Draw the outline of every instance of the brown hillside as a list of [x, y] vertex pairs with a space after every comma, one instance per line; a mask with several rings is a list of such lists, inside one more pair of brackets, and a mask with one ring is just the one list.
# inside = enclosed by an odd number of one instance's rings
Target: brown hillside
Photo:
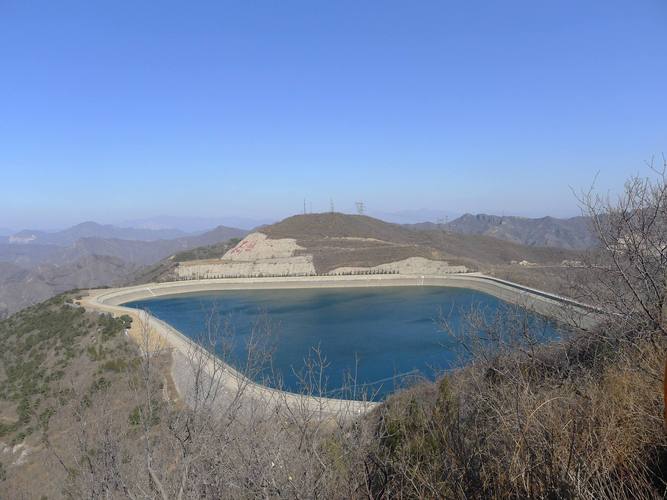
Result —
[[456, 234], [439, 230], [414, 230], [366, 216], [335, 213], [294, 215], [276, 224], [262, 228], [261, 232], [274, 239], [294, 238], [300, 246], [305, 247], [304, 253], [312, 254], [317, 272], [326, 272], [340, 266], [372, 266], [416, 256], [448, 261], [452, 264], [463, 264], [474, 269], [488, 270], [490, 266], [507, 265], [512, 261], [527, 261], [543, 265], [556, 265], [567, 259], [576, 259], [579, 254], [573, 251], [553, 248], [526, 246], [485, 236]]

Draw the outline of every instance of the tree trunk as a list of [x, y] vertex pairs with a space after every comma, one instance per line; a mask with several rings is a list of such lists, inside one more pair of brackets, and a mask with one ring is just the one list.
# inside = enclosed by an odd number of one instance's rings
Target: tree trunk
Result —
[[663, 397], [664, 417], [664, 423], [666, 431], [667, 429], [667, 356], [666, 354], [665, 363], [665, 368], [663, 382]]
[[664, 285], [662, 301], [662, 308], [661, 321], [664, 332], [667, 332], [667, 269], [665, 269], [664, 274]]
[[[665, 290], [663, 290], [663, 298], [661, 320], [662, 328], [663, 332], [667, 330], [667, 301], [664, 296], [667, 292], [667, 269], [665, 272]], [[665, 369], [663, 381], [663, 393], [664, 413], [664, 417], [665, 429], [667, 429], [667, 354], [665, 360]]]

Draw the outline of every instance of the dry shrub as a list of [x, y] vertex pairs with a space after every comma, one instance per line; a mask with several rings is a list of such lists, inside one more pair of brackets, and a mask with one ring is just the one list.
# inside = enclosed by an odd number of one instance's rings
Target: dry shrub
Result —
[[661, 498], [665, 492], [665, 473], [662, 469], [667, 445], [662, 424], [661, 371], [666, 347], [647, 339], [629, 343], [617, 342], [615, 351], [609, 351], [609, 338], [592, 340], [589, 336], [557, 343], [531, 351], [515, 348], [497, 349], [493, 358], [476, 357], [467, 368], [449, 375], [434, 384], [426, 384], [395, 396], [377, 413], [377, 444], [369, 456], [369, 462], [374, 464], [374, 496], [469, 498]]
[[[81, 455], [89, 458], [73, 465], [68, 491], [72, 497], [151, 498], [254, 498], [258, 497], [363, 498], [656, 498], [664, 495], [665, 434], [662, 427], [661, 372], [666, 345], [658, 336], [627, 338], [606, 327], [599, 332], [580, 333], [544, 345], [540, 324], [525, 320], [525, 313], [517, 309], [504, 311], [491, 318], [471, 312], [459, 340], [466, 343], [465, 366], [434, 383], [424, 382], [396, 394], [365, 419], [322, 419], [316, 409], [287, 407], [281, 400], [276, 407], [251, 399], [243, 390], [220, 399], [199, 398], [189, 409], [154, 403], [161, 393], [161, 375], [153, 357], [146, 355], [135, 380], [139, 424], [118, 433], [109, 429], [124, 428], [125, 421], [106, 424], [91, 427], [91, 419], [81, 419]], [[197, 395], [219, 392], [218, 379], [196, 376]], [[195, 375], [208, 357], [198, 357], [189, 357]], [[153, 405], [160, 418], [152, 418]]]

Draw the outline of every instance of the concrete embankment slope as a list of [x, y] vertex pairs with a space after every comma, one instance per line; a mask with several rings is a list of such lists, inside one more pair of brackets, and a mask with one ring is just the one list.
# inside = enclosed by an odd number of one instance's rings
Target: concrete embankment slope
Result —
[[[81, 301], [87, 307], [116, 314], [130, 314], [134, 319], [139, 319], [137, 310], [123, 306], [126, 302], [156, 297], [226, 290], [371, 287], [396, 286], [439, 286], [465, 288], [487, 293], [507, 302], [520, 305], [541, 314], [566, 322], [574, 322], [587, 327], [595, 321], [595, 313], [588, 307], [568, 299], [525, 287], [517, 284], [478, 274], [472, 274], [436, 276], [340, 276], [226, 279], [170, 282], [115, 289], [93, 290]], [[171, 326], [145, 313], [141, 321], [147, 324], [151, 332], [159, 338], [158, 344], [168, 345], [174, 351], [174, 366], [172, 372], [175, 383], [186, 403], [192, 386], [187, 370], [188, 360], [205, 358], [205, 370], [212, 376], [220, 376], [224, 397], [233, 398], [242, 390], [244, 398], [261, 404], [269, 408], [281, 406], [296, 407], [334, 416], [346, 415], [355, 416], [372, 408], [376, 403], [303, 396], [275, 390], [252, 382], [232, 368], [209, 355], [201, 356], [201, 348]]]
[[112, 306], [118, 306], [131, 301], [182, 294], [230, 290], [324, 288], [378, 287], [387, 286], [436, 286], [466, 288], [490, 294], [506, 302], [519, 305], [549, 317], [569, 322], [574, 320], [585, 327], [595, 321], [595, 311], [590, 307], [567, 298], [478, 273], [439, 276], [428, 275], [420, 276], [386, 275], [287, 277], [259, 278], [217, 279], [184, 281], [150, 284], [124, 288], [91, 291], [92, 302]]

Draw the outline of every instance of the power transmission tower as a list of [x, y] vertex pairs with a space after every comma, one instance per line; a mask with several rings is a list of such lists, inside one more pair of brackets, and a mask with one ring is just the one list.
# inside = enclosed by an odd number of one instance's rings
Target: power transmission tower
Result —
[[330, 213], [334, 214], [333, 213], [335, 212], [334, 207], [334, 203], [332, 198], [330, 198]]
[[363, 215], [365, 211], [364, 201], [358, 201], [355, 203], [357, 212], [359, 215]]
[[446, 233], [447, 232], [447, 228], [448, 218], [446, 215], [444, 218], [439, 218], [437, 219], [437, 223], [438, 227], [442, 233]]

